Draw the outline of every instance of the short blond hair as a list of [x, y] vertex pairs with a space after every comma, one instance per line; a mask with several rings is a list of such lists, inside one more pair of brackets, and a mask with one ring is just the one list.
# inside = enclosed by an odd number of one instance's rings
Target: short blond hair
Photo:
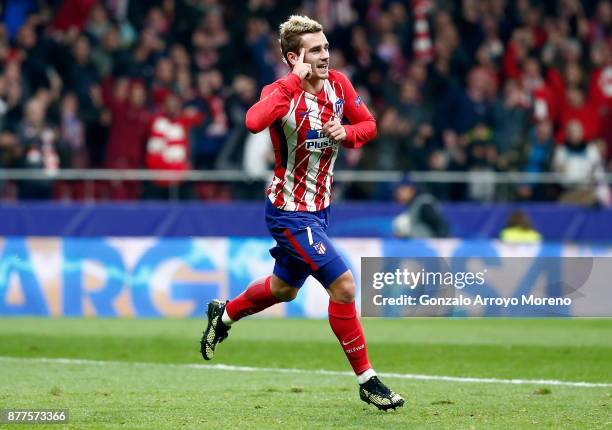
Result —
[[287, 54], [290, 52], [298, 53], [300, 47], [301, 37], [303, 34], [312, 33], [317, 33], [323, 31], [323, 26], [318, 22], [306, 16], [292, 15], [284, 22], [279, 26], [279, 40], [284, 61], [289, 65]]

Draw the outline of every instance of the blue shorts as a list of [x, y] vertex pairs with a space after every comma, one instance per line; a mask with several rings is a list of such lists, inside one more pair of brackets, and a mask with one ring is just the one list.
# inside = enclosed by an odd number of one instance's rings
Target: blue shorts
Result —
[[300, 288], [308, 276], [313, 275], [326, 289], [342, 274], [349, 269], [331, 242], [326, 233], [328, 226], [330, 208], [315, 212], [293, 211], [286, 211], [276, 208], [270, 200], [266, 198], [265, 216], [266, 224], [277, 245], [270, 249], [270, 253], [275, 260], [274, 274], [293, 287]]

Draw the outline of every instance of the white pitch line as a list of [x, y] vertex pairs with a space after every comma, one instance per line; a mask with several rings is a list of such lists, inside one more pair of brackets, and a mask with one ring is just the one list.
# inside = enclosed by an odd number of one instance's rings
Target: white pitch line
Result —
[[[175, 368], [188, 368], [192, 369], [260, 373], [311, 374], [338, 376], [355, 376], [351, 371], [336, 371], [321, 369], [315, 370], [291, 368], [274, 368], [239, 366], [220, 364], [209, 365], [205, 364], [191, 364], [140, 362], [113, 361], [61, 358], [28, 358], [0, 356], [0, 362], [28, 362], [73, 365], [91, 365], [96, 366], [119, 365], [139, 367], [148, 367], [157, 366]], [[412, 380], [435, 381], [466, 383], [504, 384], [519, 385], [544, 385], [593, 388], [612, 388], [612, 383], [600, 383], [554, 380], [528, 379], [510, 379], [488, 378], [465, 377], [434, 375], [395, 373], [380, 373], [380, 377]]]

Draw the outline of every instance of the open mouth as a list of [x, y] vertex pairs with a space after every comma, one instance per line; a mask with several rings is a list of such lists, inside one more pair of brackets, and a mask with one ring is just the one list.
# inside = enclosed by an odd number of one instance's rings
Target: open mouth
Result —
[[320, 72], [327, 72], [328, 70], [328, 64], [320, 64], [322, 65], [318, 65], [317, 68]]

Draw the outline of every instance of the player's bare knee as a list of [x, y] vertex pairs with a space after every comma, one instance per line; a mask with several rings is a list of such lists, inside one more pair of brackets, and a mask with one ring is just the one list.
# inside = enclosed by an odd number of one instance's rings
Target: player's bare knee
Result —
[[296, 297], [299, 290], [296, 288], [286, 283], [279, 278], [273, 276], [272, 281], [270, 287], [272, 294], [278, 299], [284, 302], [292, 301]]
[[339, 303], [350, 303], [354, 301], [355, 297], [355, 283], [353, 278], [350, 272], [346, 272], [346, 273], [342, 275], [335, 281], [334, 281], [330, 287], [330, 295], [332, 300]]
[[279, 291], [279, 295], [275, 296], [281, 300], [286, 302], [291, 301], [296, 298], [298, 291], [298, 289], [291, 286], [283, 286]]
[[350, 303], [354, 301], [355, 297], [355, 285], [353, 281], [348, 281], [342, 283], [340, 287], [336, 290], [334, 295], [337, 302], [342, 303]]

